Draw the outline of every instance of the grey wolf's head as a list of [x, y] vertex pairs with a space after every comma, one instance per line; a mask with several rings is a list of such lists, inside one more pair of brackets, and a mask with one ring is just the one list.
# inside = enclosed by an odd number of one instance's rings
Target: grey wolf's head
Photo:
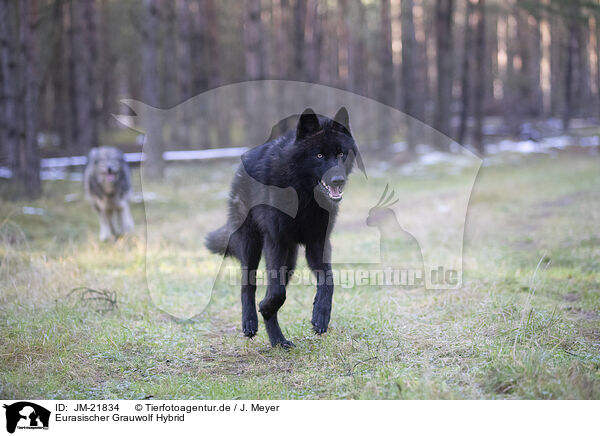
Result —
[[90, 169], [90, 175], [106, 194], [110, 194], [116, 191], [118, 186], [126, 181], [127, 175], [127, 165], [122, 152], [115, 147], [102, 146], [91, 150], [88, 157], [88, 166]]

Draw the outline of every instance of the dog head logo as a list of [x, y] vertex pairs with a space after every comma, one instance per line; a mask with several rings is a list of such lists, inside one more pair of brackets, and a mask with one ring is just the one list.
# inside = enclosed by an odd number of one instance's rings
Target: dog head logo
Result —
[[4, 405], [6, 416], [6, 428], [9, 433], [14, 433], [17, 428], [22, 429], [48, 429], [50, 416], [51, 412], [43, 407], [31, 402], [20, 401], [9, 405]]

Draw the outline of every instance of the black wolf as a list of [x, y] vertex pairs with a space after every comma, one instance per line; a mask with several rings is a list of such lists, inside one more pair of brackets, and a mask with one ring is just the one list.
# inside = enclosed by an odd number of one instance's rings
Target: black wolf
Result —
[[[242, 328], [245, 335], [251, 337], [257, 333], [258, 323], [255, 301], [256, 283], [254, 277], [263, 251], [265, 255], [268, 281], [266, 294], [259, 307], [272, 346], [293, 347], [293, 343], [285, 338], [278, 324], [277, 313], [286, 298], [286, 286], [296, 265], [298, 244], [305, 245], [307, 263], [317, 277], [317, 290], [313, 305], [312, 322], [314, 331], [319, 334], [326, 332], [329, 323], [334, 289], [331, 270], [331, 247], [329, 238], [348, 176], [355, 162], [364, 172], [356, 144], [350, 131], [348, 112], [343, 106], [332, 119], [317, 114], [311, 109], [307, 109], [299, 116], [296, 127], [272, 139], [244, 154], [233, 181], [230, 195], [228, 220], [225, 225], [207, 236], [206, 247], [213, 252], [233, 256], [240, 260], [245, 277], [241, 290], [242, 314]], [[294, 213], [284, 212], [290, 205], [289, 191], [294, 195]]]

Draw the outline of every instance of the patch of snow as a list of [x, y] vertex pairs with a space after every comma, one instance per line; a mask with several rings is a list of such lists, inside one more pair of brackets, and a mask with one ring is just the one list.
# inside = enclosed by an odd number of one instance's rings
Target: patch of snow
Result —
[[172, 151], [163, 152], [163, 156], [164, 160], [169, 161], [196, 160], [200, 160], [231, 157], [237, 157], [248, 151], [248, 147], [233, 147], [229, 148], [212, 149], [194, 150]]
[[582, 118], [573, 118], [570, 122], [570, 127], [575, 129], [582, 128], [586, 128], [594, 126], [597, 122], [597, 120]]
[[453, 153], [459, 153], [461, 149], [461, 146], [457, 143], [453, 141], [452, 141], [449, 146], [450, 152]]
[[488, 154], [495, 154], [503, 152], [531, 153], [538, 150], [538, 143], [530, 140], [523, 141], [503, 140], [496, 144], [489, 144], [485, 147]]
[[600, 136], [596, 135], [593, 136], [583, 137], [580, 140], [580, 146], [587, 147], [589, 147], [600, 146]]
[[530, 123], [524, 123], [520, 126], [519, 137], [523, 140], [539, 140], [542, 136], [541, 132]]
[[87, 161], [87, 156], [74, 156], [72, 157], [48, 158], [41, 159], [40, 166], [42, 168], [54, 168], [72, 166], [82, 166], [86, 165]]
[[442, 152], [437, 151], [433, 151], [426, 154], [424, 154], [419, 158], [419, 162], [423, 165], [433, 165], [445, 162], [447, 159], [447, 154]]
[[550, 118], [544, 121], [545, 126], [550, 128], [552, 129], [561, 130], [563, 125], [563, 121], [557, 118]]
[[392, 151], [397, 152], [405, 152], [408, 150], [408, 146], [406, 142], [396, 142], [398, 143], [391, 144], [391, 147]]
[[145, 154], [142, 152], [136, 152], [132, 153], [124, 153], [124, 157], [126, 162], [140, 162], [145, 160]]
[[[168, 151], [163, 153], [164, 160], [169, 161], [202, 160], [233, 157], [239, 157], [249, 149], [246, 147], [233, 147], [229, 148], [225, 148], [194, 150]], [[73, 166], [85, 166], [87, 163], [87, 156], [74, 156], [70, 157], [50, 158], [42, 159], [40, 164], [42, 168], [57, 168]], [[130, 153], [124, 153], [125, 161], [131, 163], [137, 163], [145, 160], [145, 153], [141, 152], [134, 152]]]
[[418, 171], [416, 166], [412, 164], [408, 164], [403, 166], [400, 168], [400, 173], [405, 176], [411, 176], [415, 175]]
[[549, 148], [557, 148], [562, 149], [574, 143], [574, 138], [567, 136], [562, 136], [550, 137], [544, 138], [541, 142], [542, 146]]
[[439, 204], [437, 207], [437, 210], [441, 213], [446, 214], [451, 210], [450, 205], [446, 204]]
[[575, 137], [563, 135], [561, 136], [556, 136], [543, 138], [538, 141], [529, 140], [521, 141], [515, 141], [506, 139], [494, 144], [488, 144], [486, 148], [487, 154], [495, 154], [505, 152], [510, 152], [526, 154], [535, 153], [551, 153], [557, 149], [563, 149], [572, 145], [578, 145], [584, 147], [591, 147], [600, 145], [600, 139], [597, 135], [584, 137]]
[[[85, 166], [87, 163], [87, 156], [73, 156], [69, 157], [45, 158], [40, 161], [41, 170], [40, 175], [42, 180], [60, 180], [83, 181], [83, 174], [76, 172], [66, 173], [64, 168], [75, 166]], [[227, 148], [196, 150], [168, 151], [163, 153], [163, 158], [167, 161], [207, 160], [213, 159], [239, 157], [249, 149], [246, 147], [233, 147]], [[145, 160], [145, 154], [142, 152], [135, 152], [131, 153], [124, 153], [125, 160], [129, 163], [137, 163]], [[0, 178], [10, 179], [13, 175], [11, 170], [6, 167], [0, 167]]]
[[145, 191], [143, 192], [133, 192], [131, 196], [131, 200], [133, 203], [152, 202], [162, 202], [167, 201], [163, 197], [156, 193], [151, 191]]
[[441, 164], [448, 164], [455, 167], [464, 167], [472, 165], [472, 159], [468, 158], [468, 157], [461, 154], [453, 153], [448, 153], [437, 151], [433, 151], [423, 155], [419, 159], [419, 164], [426, 166]]
[[418, 154], [424, 154], [429, 153], [435, 150], [431, 145], [425, 144], [417, 144], [415, 148], [415, 152]]
[[40, 171], [40, 176], [41, 180], [66, 180], [79, 182], [83, 181], [83, 172], [68, 172], [61, 168], [51, 168], [49, 169], [44, 169]]
[[23, 214], [28, 215], [36, 215], [41, 216], [45, 215], [45, 210], [41, 208], [38, 208], [25, 206], [22, 208]]
[[65, 198], [65, 202], [68, 203], [78, 201], [80, 198], [80, 194], [78, 193], [69, 193], [71, 194], [66, 194], [64, 198]]
[[12, 171], [10, 168], [4, 167], [0, 167], [0, 178], [5, 178], [7, 179], [12, 178]]

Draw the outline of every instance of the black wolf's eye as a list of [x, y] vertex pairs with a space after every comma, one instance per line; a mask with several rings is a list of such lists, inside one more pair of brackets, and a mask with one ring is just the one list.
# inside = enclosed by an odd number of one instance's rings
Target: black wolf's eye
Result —
[[322, 153], [318, 153], [317, 156], [317, 158], [323, 158], [323, 154]]
[[337, 157], [340, 158], [341, 158], [345, 155], [343, 154], [345, 153], [342, 152], [338, 153]]

